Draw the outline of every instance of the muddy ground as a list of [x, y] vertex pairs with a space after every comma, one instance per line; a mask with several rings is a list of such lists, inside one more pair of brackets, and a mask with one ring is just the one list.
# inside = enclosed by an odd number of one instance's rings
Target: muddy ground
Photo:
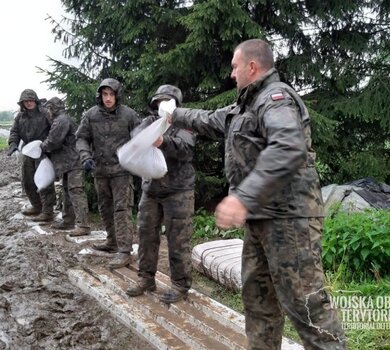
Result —
[[[7, 157], [5, 151], [0, 151], [0, 326], [0, 349], [22, 350], [43, 349], [84, 349], [93, 350], [126, 349], [152, 349], [148, 344], [131, 332], [97, 304], [96, 300], [84, 294], [70, 283], [67, 276], [68, 269], [85, 265], [104, 264], [108, 262], [108, 258], [79, 255], [78, 252], [83, 248], [89, 247], [91, 243], [80, 245], [66, 241], [64, 232], [51, 230], [51, 235], [42, 234], [19, 212], [28, 201], [22, 192], [20, 182], [20, 166], [15, 156]], [[159, 265], [159, 270], [168, 273], [166, 246], [163, 240]], [[101, 226], [93, 229], [103, 229]]]

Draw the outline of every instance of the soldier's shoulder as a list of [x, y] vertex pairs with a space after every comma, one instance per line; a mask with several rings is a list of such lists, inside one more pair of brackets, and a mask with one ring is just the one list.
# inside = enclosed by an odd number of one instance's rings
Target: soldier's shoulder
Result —
[[279, 83], [271, 86], [263, 93], [263, 97], [264, 99], [267, 104], [276, 104], [280, 103], [289, 102], [293, 100], [293, 98], [290, 93], [289, 91], [290, 89], [288, 85], [284, 83], [280, 82]]
[[85, 114], [91, 114], [96, 113], [100, 111], [100, 107], [97, 105], [95, 105], [93, 106], [86, 111]]
[[23, 111], [19, 111], [15, 113], [14, 116], [14, 120], [18, 120], [23, 116], [24, 112]]
[[135, 118], [139, 118], [139, 114], [132, 108], [126, 105], [121, 105], [121, 111], [120, 113], [124, 116], [131, 119]]
[[123, 105], [122, 103], [121, 107], [122, 111], [129, 113], [136, 113], [136, 111], [132, 108], [126, 105]]
[[90, 118], [98, 114], [99, 112], [99, 107], [96, 105], [90, 108], [86, 111], [84, 112], [83, 117], [84, 118]]

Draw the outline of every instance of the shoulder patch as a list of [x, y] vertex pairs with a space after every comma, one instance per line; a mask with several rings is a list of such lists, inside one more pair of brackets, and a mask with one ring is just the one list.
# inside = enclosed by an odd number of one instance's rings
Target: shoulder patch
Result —
[[271, 95], [271, 99], [274, 101], [281, 100], [285, 99], [285, 97], [282, 92], [277, 92], [279, 93], [275, 93]]

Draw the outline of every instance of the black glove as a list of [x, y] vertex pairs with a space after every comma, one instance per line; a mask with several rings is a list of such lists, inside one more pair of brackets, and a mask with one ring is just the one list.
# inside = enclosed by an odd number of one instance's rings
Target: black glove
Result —
[[83, 162], [83, 165], [86, 172], [94, 172], [96, 168], [96, 165], [93, 159], [88, 159]]
[[9, 148], [7, 152], [7, 155], [10, 156], [16, 151], [18, 150], [18, 147], [14, 146], [13, 146]]

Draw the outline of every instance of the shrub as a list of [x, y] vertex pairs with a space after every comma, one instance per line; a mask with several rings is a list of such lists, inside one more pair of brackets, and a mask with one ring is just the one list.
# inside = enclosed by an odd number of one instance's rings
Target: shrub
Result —
[[220, 239], [239, 238], [243, 238], [244, 234], [243, 229], [236, 228], [232, 229], [226, 230], [219, 229], [216, 225], [214, 216], [209, 214], [205, 209], [201, 208], [202, 209], [197, 210], [194, 218], [194, 224], [193, 243], [196, 244], [203, 241]]
[[390, 273], [390, 212], [385, 210], [369, 210], [362, 212], [350, 213], [339, 211], [335, 216], [331, 215], [326, 218], [324, 224], [324, 232], [322, 242], [324, 267], [335, 272], [340, 272], [353, 279], [361, 280], [374, 277], [378, 279], [382, 276]]

